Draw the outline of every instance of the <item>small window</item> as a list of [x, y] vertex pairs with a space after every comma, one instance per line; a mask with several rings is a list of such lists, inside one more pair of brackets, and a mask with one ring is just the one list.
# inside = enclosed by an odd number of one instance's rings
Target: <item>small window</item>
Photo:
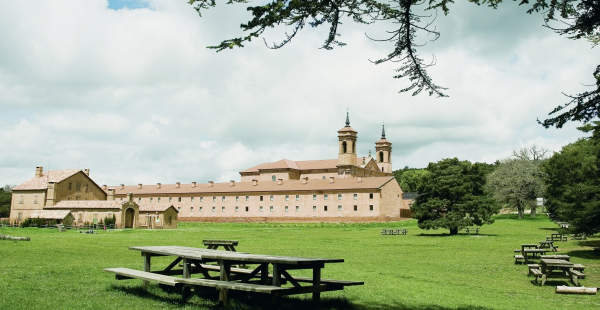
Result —
[[272, 175], [272, 181], [275, 182], [276, 180], [276, 175]]
[[342, 196], [343, 197], [341, 193], [337, 195], [338, 200], [342, 200]]
[[274, 206], [270, 206], [270, 209], [269, 207], [270, 212], [274, 212]]
[[245, 196], [245, 201], [248, 201], [249, 200], [249, 196]]
[[285, 201], [289, 201], [289, 195], [285, 195]]
[[38, 197], [36, 194], [34, 197], [34, 202], [32, 203], [37, 204], [38, 202]]
[[299, 212], [300, 208], [301, 207], [297, 206], [295, 208], [296, 212]]
[[273, 195], [270, 195], [270, 201], [273, 201], [274, 197]]
[[169, 202], [173, 201], [172, 200], [172, 197], [169, 197]]
[[214, 203], [216, 200], [216, 196], [213, 196], [212, 199]]
[[222, 206], [221, 210], [223, 211], [221, 212], [225, 212], [225, 206]]
[[199, 199], [202, 203], [203, 200], [203, 197], [201, 197], [203, 196], [199, 197]]
[[324, 200], [328, 200], [328, 194], [324, 194]]
[[322, 176], [322, 179], [325, 180], [326, 178], [326, 176]]
[[153, 197], [150, 197], [149, 200], [152, 201], [153, 199]]
[[245, 208], [246, 213], [247, 212], [249, 211], [249, 207], [247, 205]]
[[216, 211], [216, 207], [214, 205], [212, 208], [212, 212], [215, 212]]
[[191, 198], [190, 196], [190, 201], [193, 201], [194, 199], [193, 195]]
[[198, 212], [201, 212], [203, 208], [204, 207], [199, 207], [198, 210]]
[[24, 195], [20, 195], [19, 198], [19, 204], [23, 204], [24, 202]]
[[343, 207], [342, 209], [342, 205], [338, 205], [338, 211], [342, 211]]
[[178, 197], [178, 202], [181, 202], [182, 201], [182, 197]]
[[235, 212], [238, 212], [239, 211], [239, 207], [237, 206], [235, 206]]
[[373, 205], [369, 205], [369, 210], [371, 211], [375, 210], [374, 209]]
[[284, 208], [286, 213], [288, 212], [288, 206], [284, 206], [286, 207]]
[[261, 195], [259, 200], [262, 201], [263, 201], [263, 196]]
[[313, 200], [317, 200], [317, 195], [315, 194], [313, 194]]
[[76, 183], [76, 191], [80, 191], [81, 187], [81, 183]]
[[369, 193], [369, 199], [373, 199], [373, 193]]
[[225, 201], [225, 196], [222, 196], [222, 201]]
[[235, 199], [237, 203], [239, 200], [239, 196], [235, 196], [237, 197]]
[[315, 206], [313, 206], [313, 212], [316, 212], [317, 211], [317, 207]]
[[157, 201], [160, 202], [160, 197], [159, 198], [158, 196]]
[[68, 190], [72, 190], [72, 183], [69, 182], [68, 185]]
[[301, 200], [300, 199], [300, 195], [296, 194], [298, 195], [295, 195], [296, 202], [297, 201]]
[[191, 208], [190, 206], [190, 210], [192, 213], [194, 209], [193, 205]]
[[328, 208], [326, 204], [324, 207], [324, 211], [327, 212]]
[[141, 202], [141, 199], [143, 198], [139, 197], [138, 198], [138, 202]]
[[356, 200], [358, 199], [358, 194], [356, 193], [353, 194], [353, 199]]
[[263, 212], [263, 206], [259, 206], [259, 212]]
[[354, 211], [357, 211], [358, 209], [357, 205], [354, 205]]

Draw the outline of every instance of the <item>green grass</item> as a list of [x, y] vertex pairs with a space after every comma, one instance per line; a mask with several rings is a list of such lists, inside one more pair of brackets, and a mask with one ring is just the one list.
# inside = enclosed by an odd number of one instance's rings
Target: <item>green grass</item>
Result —
[[[151, 231], [137, 230], [106, 232], [90, 235], [69, 231], [60, 234], [54, 230], [31, 228], [0, 228], [0, 233], [32, 237], [30, 242], [0, 241], [0, 309], [218, 309], [216, 294], [211, 291], [193, 297], [186, 303], [181, 302], [179, 295], [166, 292], [152, 284], [146, 292], [141, 287], [141, 280], [116, 281], [112, 275], [101, 271], [107, 267], [143, 268], [140, 254], [126, 248], [137, 245], [176, 245], [202, 247], [202, 239], [235, 239], [241, 241], [238, 250], [252, 253], [317, 257], [344, 258], [344, 263], [326, 265], [322, 277], [365, 281], [365, 286], [349, 287], [343, 291], [322, 293], [322, 309], [438, 309], [591, 309], [600, 307], [600, 296], [554, 294], [554, 285], [539, 287], [532, 284], [525, 265], [515, 265], [512, 251], [521, 244], [538, 242], [556, 230], [556, 225], [543, 216], [535, 219], [518, 220], [509, 216], [498, 216], [495, 224], [482, 227], [480, 235], [446, 236], [443, 231], [423, 231], [417, 228], [415, 220], [393, 223], [359, 224], [182, 223], [177, 230]], [[592, 246], [600, 247], [600, 238], [583, 241], [558, 242], [560, 253], [570, 254], [573, 262], [586, 265], [584, 286], [600, 287], [600, 256], [592, 251]], [[275, 308], [271, 299], [244, 295], [233, 299], [233, 308], [248, 309]], [[279, 301], [276, 308], [295, 309], [313, 308], [309, 302], [310, 295], [299, 295]], [[381, 228], [408, 228], [408, 236], [380, 236]], [[152, 265], [158, 268], [168, 264], [168, 258], [155, 258]]]

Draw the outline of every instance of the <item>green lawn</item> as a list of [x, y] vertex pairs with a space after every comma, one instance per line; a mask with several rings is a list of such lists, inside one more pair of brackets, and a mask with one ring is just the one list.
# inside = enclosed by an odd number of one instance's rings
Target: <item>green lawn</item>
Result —
[[[143, 309], [184, 308], [211, 309], [217, 307], [216, 294], [210, 293], [192, 297], [187, 303], [181, 303], [179, 295], [166, 292], [152, 284], [147, 291], [141, 289], [141, 280], [116, 281], [113, 275], [101, 271], [107, 267], [143, 268], [140, 253], [128, 250], [129, 245], [176, 245], [202, 247], [201, 239], [235, 239], [241, 241], [238, 250], [252, 253], [318, 257], [343, 258], [345, 263], [326, 265], [322, 277], [365, 281], [365, 286], [348, 287], [343, 291], [322, 293], [322, 309], [516, 309], [585, 309], [600, 308], [600, 296], [554, 294], [554, 286], [539, 287], [532, 284], [525, 265], [514, 265], [513, 252], [522, 243], [532, 243], [542, 240], [556, 229], [556, 225], [545, 218], [520, 220], [501, 215], [493, 225], [483, 226], [480, 235], [445, 236], [445, 231], [421, 231], [414, 221], [374, 224], [310, 224], [182, 223], [177, 230], [153, 231], [137, 230], [105, 232], [90, 235], [69, 231], [61, 234], [54, 230], [31, 228], [0, 228], [0, 233], [32, 237], [30, 242], [0, 241], [0, 309]], [[559, 242], [560, 253], [572, 255], [572, 261], [586, 265], [586, 278], [581, 283], [588, 287], [600, 287], [600, 256], [592, 251], [592, 246], [600, 247], [600, 238], [583, 241]], [[233, 300], [233, 308], [246, 309], [272, 308], [270, 298], [240, 297]], [[279, 308], [288, 309], [312, 308], [309, 294], [279, 300]], [[408, 236], [380, 236], [381, 228], [408, 228]], [[169, 262], [164, 258], [155, 258], [152, 266], [159, 267]]]

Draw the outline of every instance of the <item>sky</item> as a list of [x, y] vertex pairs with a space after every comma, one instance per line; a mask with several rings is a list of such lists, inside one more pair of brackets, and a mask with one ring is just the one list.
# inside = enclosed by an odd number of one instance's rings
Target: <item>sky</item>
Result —
[[[448, 16], [438, 13], [436, 25], [442, 37], [430, 43], [427, 36], [418, 39], [427, 44], [418, 50], [423, 58], [437, 60], [429, 72], [435, 82], [448, 88], [448, 99], [399, 92], [407, 81], [393, 79], [395, 63], [375, 65], [369, 61], [385, 56], [392, 48], [391, 43], [369, 41], [364, 34], [381, 38], [392, 25], [356, 25], [347, 20], [340, 28], [341, 38], [348, 45], [330, 51], [319, 49], [329, 29], [306, 29], [287, 46], [276, 51], [266, 48], [261, 38], [243, 48], [218, 53], [205, 47], [240, 33], [239, 26], [248, 16], [243, 7], [222, 5], [199, 16], [184, 0], [113, 1], [101, 0], [0, 1], [0, 121], [0, 184], [19, 184], [32, 177], [36, 165], [49, 169], [91, 169], [91, 177], [99, 184], [140, 184], [239, 180], [239, 171], [266, 161], [324, 159], [337, 158], [337, 130], [344, 126], [345, 112], [349, 111], [352, 128], [358, 131], [358, 154], [367, 155], [380, 135], [383, 122], [388, 140], [393, 143], [393, 168], [420, 167], [447, 157], [489, 162], [509, 157], [514, 149], [535, 145], [555, 151], [583, 136], [572, 123], [561, 129], [545, 129], [535, 122], [565, 100], [561, 92], [576, 93], [589, 84], [600, 53], [587, 42], [569, 40], [542, 27], [543, 16], [526, 14], [524, 9], [509, 1], [496, 10], [458, 2]], [[266, 42], [280, 40], [283, 30], [265, 32]]]

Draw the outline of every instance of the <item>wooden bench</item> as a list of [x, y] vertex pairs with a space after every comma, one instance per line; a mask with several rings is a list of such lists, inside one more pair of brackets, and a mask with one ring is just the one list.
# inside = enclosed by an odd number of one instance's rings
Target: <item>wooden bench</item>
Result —
[[540, 269], [540, 265], [538, 264], [530, 264], [526, 265], [528, 266], [528, 271], [529, 269], [528, 275], [532, 275], [533, 274], [532, 271], [534, 269]]
[[553, 234], [549, 237], [546, 237], [546, 240], [549, 241], [568, 241], [568, 239], [567, 235], [559, 234]]
[[107, 272], [115, 273], [117, 280], [132, 279], [140, 279], [145, 281], [154, 282], [165, 285], [172, 286], [177, 286], [176, 277], [164, 275], [148, 272], [127, 268], [107, 268], [103, 270]]
[[236, 240], [203, 240], [203, 244], [209, 249], [218, 249], [219, 246], [221, 246], [227, 251], [236, 251], [235, 246], [237, 246], [239, 242]]
[[524, 264], [525, 260], [525, 259], [523, 255], [517, 254], [519, 255], [514, 255], [515, 260], [515, 264], [516, 264], [522, 261]]
[[579, 271], [583, 273], [585, 268], [585, 266], [581, 264], [574, 264], [573, 267], [573, 269]]
[[571, 270], [570, 273], [572, 283], [577, 286], [580, 286], [579, 281], [580, 277], [581, 279], [585, 278], [585, 275], [581, 272], [577, 270]]
[[287, 288], [277, 286], [247, 283], [238, 282], [196, 278], [176, 278], [175, 282], [186, 285], [195, 286], [210, 287], [220, 289], [224, 289], [242, 291], [247, 291], [259, 293], [272, 294], [276, 294], [276, 292], [290, 290]]
[[568, 255], [541, 255], [540, 258], [543, 259], [559, 259], [563, 260], [570, 261], [570, 256]]
[[540, 269], [530, 269], [531, 274], [535, 277], [535, 281], [537, 285], [543, 286], [545, 283], [546, 279], [546, 275], [544, 275]]

